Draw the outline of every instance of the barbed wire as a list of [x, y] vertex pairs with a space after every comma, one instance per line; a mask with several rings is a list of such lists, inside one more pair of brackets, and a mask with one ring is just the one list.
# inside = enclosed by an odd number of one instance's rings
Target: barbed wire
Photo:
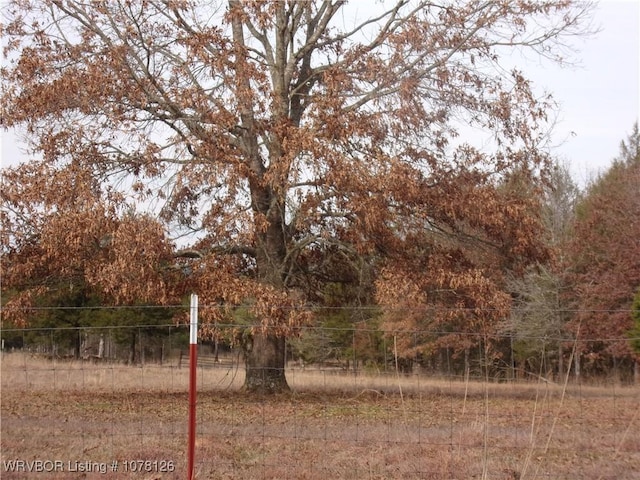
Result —
[[[594, 337], [582, 335], [577, 336], [541, 335], [521, 334], [507, 331], [489, 333], [473, 331], [430, 329], [391, 329], [368, 327], [358, 325], [344, 326], [302, 325], [296, 329], [299, 333], [312, 332], [351, 332], [361, 334], [372, 334], [377, 333], [388, 337], [399, 336], [454, 336], [495, 340], [502, 339], [554, 342], [602, 342], [609, 343], [640, 340], [640, 334], [636, 335], [615, 336], [605, 337], [600, 336]], [[24, 327], [0, 328], [0, 333], [10, 334], [25, 333], [47, 333], [69, 331], [94, 331], [159, 329], [188, 329], [190, 324], [186, 323], [174, 323], [115, 325], [56, 326], [44, 327]], [[205, 323], [206, 328], [222, 331], [245, 330], [257, 325], [237, 323]], [[268, 330], [277, 328], [277, 326], [264, 326]]]
[[[435, 306], [389, 306], [373, 305], [351, 306], [327, 306], [314, 304], [294, 305], [286, 305], [271, 305], [271, 308], [283, 310], [296, 311], [312, 310], [317, 312], [326, 311], [372, 311], [385, 313], [390, 312], [450, 312], [454, 311], [469, 312], [502, 312], [503, 309], [483, 307], [457, 307]], [[87, 306], [60, 306], [56, 305], [22, 306], [0, 306], [0, 313], [8, 311], [88, 310], [112, 310], [177, 309], [190, 309], [188, 304], [145, 304], [141, 305], [109, 305]], [[569, 313], [573, 314], [582, 313], [633, 313], [638, 309], [630, 308], [598, 309], [594, 308], [543, 308], [535, 309], [536, 313]], [[212, 310], [216, 309], [221, 310], [251, 307], [251, 303], [236, 305], [199, 303], [199, 309]], [[519, 313], [530, 312], [530, 308], [510, 307], [508, 311]]]

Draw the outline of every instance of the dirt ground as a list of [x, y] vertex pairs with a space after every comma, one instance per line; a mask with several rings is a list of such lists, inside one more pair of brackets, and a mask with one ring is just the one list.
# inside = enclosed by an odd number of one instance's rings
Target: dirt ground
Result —
[[[236, 388], [203, 386], [197, 397], [196, 479], [552, 479], [640, 479], [640, 388], [616, 387], [557, 389], [530, 385], [502, 387], [448, 383], [451, 388], [424, 380], [415, 388], [372, 388], [325, 385], [321, 388], [298, 379], [291, 394], [264, 398], [247, 396]], [[118, 388], [87, 382], [77, 384], [44, 382], [46, 375], [21, 383], [16, 380], [23, 372], [3, 367], [1, 402], [1, 479], [186, 479], [188, 396], [179, 381], [176, 388], [150, 381], [152, 373], [146, 373], [147, 383], [143, 389], [124, 384]], [[126, 374], [126, 370], [108, 373], [114, 378]]]

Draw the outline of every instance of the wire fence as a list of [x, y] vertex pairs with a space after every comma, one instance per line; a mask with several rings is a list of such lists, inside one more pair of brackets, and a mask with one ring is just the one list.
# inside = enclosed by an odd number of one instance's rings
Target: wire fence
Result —
[[[208, 479], [471, 479], [639, 479], [640, 472], [640, 391], [637, 366], [632, 357], [604, 356], [608, 345], [631, 341], [627, 338], [574, 339], [567, 336], [477, 335], [472, 332], [388, 331], [368, 322], [334, 325], [302, 329], [300, 336], [287, 340], [285, 373], [291, 392], [273, 396], [248, 395], [243, 390], [245, 372], [241, 342], [230, 342], [240, 325], [218, 326], [218, 338], [201, 341], [198, 352], [198, 392], [195, 478]], [[111, 326], [76, 326], [2, 330], [1, 478], [38, 478], [132, 478], [161, 479], [186, 478], [189, 354], [187, 326], [161, 322]]]

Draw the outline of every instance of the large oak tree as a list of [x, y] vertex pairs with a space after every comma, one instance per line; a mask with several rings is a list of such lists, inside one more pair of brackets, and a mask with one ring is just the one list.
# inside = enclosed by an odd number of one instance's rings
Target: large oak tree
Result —
[[[522, 72], [502, 65], [504, 54], [528, 52], [562, 62], [564, 38], [580, 32], [588, 7], [569, 0], [431, 2], [407, 0], [352, 5], [340, 0], [216, 2], [160, 0], [85, 2], [70, 0], [15, 0], [5, 4], [3, 31], [7, 60], [3, 68], [2, 122], [5, 127], [23, 127], [42, 160], [33, 167], [74, 177], [79, 170], [155, 213], [175, 236], [192, 234], [185, 256], [196, 262], [189, 278], [206, 304], [245, 305], [255, 322], [251, 342], [247, 342], [247, 388], [274, 392], [287, 387], [284, 375], [284, 338], [309, 317], [301, 306], [331, 275], [358, 277], [357, 272], [376, 259], [389, 259], [378, 287], [382, 297], [393, 300], [385, 291], [396, 267], [408, 271], [411, 279], [429, 273], [429, 283], [453, 291], [463, 289], [486, 322], [489, 309], [502, 311], [506, 301], [482, 252], [521, 264], [541, 254], [538, 241], [539, 223], [531, 214], [530, 199], [505, 186], [513, 176], [534, 185], [547, 157], [541, 147], [551, 98], [536, 95]], [[459, 133], [490, 132], [490, 149], [479, 150]], [[209, 308], [209, 320], [218, 320], [225, 310]], [[411, 239], [420, 239], [409, 252], [406, 248]]]

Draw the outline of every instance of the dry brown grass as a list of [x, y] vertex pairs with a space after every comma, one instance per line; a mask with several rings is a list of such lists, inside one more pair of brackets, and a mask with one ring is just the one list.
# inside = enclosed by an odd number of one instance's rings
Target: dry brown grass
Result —
[[[272, 398], [248, 397], [239, 390], [243, 380], [242, 370], [232, 366], [198, 370], [197, 479], [461, 479], [480, 478], [503, 479], [640, 479], [640, 389], [609, 384], [597, 387], [573, 386], [565, 390], [562, 386], [545, 384], [491, 384], [416, 377], [350, 375], [310, 370], [292, 370], [287, 374], [293, 393]], [[81, 478], [131, 478], [156, 479], [185, 478], [187, 428], [188, 370], [174, 365], [131, 367], [120, 365], [46, 361], [13, 354], [2, 358], [1, 462], [17, 459], [98, 462], [120, 461], [120, 472], [90, 473]], [[123, 460], [174, 461], [176, 472], [124, 474]], [[10, 473], [1, 464], [1, 478], [70, 478], [69, 472], [31, 473]]]

